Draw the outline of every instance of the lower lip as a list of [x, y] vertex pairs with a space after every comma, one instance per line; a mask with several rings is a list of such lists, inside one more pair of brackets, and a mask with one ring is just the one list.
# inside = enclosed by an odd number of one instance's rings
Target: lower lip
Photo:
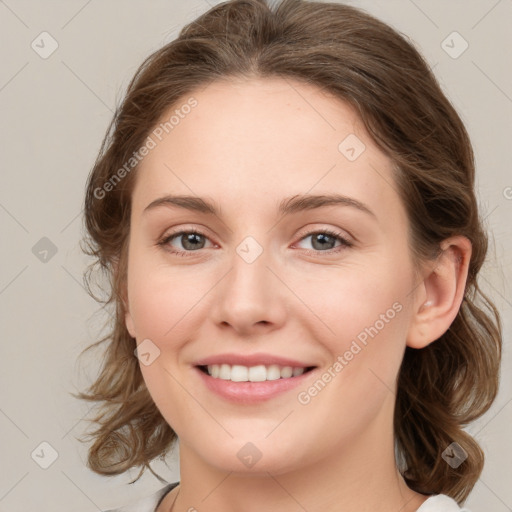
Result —
[[247, 404], [256, 403], [268, 400], [280, 394], [297, 387], [315, 371], [313, 369], [299, 376], [287, 378], [282, 378], [270, 381], [254, 382], [235, 382], [212, 377], [195, 366], [196, 370], [208, 389], [226, 399], [234, 402]]

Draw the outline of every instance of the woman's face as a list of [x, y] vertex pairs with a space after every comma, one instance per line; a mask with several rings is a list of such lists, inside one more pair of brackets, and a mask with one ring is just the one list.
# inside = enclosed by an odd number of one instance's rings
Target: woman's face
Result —
[[[390, 160], [373, 144], [352, 108], [312, 86], [278, 78], [213, 83], [189, 96], [185, 97], [162, 118], [163, 122], [179, 111], [172, 124], [151, 134], [154, 143], [137, 171], [132, 203], [127, 285], [128, 299], [127, 327], [139, 346], [140, 367], [152, 399], [180, 439], [180, 448], [206, 464], [227, 471], [281, 473], [344, 454], [356, 456], [361, 447], [380, 449], [391, 444], [395, 381], [407, 341], [415, 283], [407, 236], [408, 218], [394, 186]], [[189, 196], [188, 201], [172, 201], [169, 196]], [[215, 212], [199, 207], [207, 202]]]

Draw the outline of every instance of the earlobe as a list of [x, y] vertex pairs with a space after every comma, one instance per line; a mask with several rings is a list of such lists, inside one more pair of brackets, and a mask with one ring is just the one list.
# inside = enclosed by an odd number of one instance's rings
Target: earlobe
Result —
[[[136, 338], [135, 332], [136, 334], [134, 323], [130, 312], [128, 300], [127, 284], [125, 280], [121, 287], [120, 294], [120, 299], [122, 302], [125, 313], [125, 325], [129, 333], [132, 338]], [[112, 262], [112, 269], [113, 275], [116, 275], [119, 270], [119, 259], [115, 258]]]
[[136, 332], [132, 316], [130, 310], [127, 294], [126, 283], [121, 290], [121, 298], [123, 306], [125, 313], [125, 324], [127, 329], [129, 333], [132, 338], [136, 338]]
[[129, 333], [132, 338], [136, 338], [135, 329], [135, 328], [131, 314], [130, 314], [128, 310], [125, 315], [125, 324], [127, 329]]
[[472, 249], [470, 240], [460, 235], [444, 240], [441, 245], [442, 252], [435, 264], [426, 274], [417, 294], [410, 326], [407, 337], [407, 346], [414, 348], [423, 348], [439, 338], [447, 331], [458, 314], [464, 295]]

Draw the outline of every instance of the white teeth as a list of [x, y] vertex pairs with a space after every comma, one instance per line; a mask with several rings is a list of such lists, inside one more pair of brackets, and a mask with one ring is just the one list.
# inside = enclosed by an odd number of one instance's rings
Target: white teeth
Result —
[[267, 372], [265, 367], [264, 365], [260, 365], [258, 366], [250, 367], [248, 371], [248, 380], [252, 382], [258, 382], [265, 381], [267, 376]]
[[222, 364], [220, 367], [218, 378], [225, 380], [230, 380], [231, 376], [231, 366], [226, 364]]
[[266, 368], [266, 380], [276, 380], [280, 378], [281, 377], [281, 373], [280, 369], [278, 365], [270, 365], [270, 366]]
[[217, 378], [218, 378], [220, 373], [220, 369], [219, 365], [209, 365], [208, 367], [208, 371], [211, 376]]
[[290, 366], [286, 366], [281, 369], [281, 378], [288, 378], [292, 377], [293, 373], [293, 368]]
[[239, 365], [233, 365], [231, 368], [231, 375], [230, 380], [236, 382], [243, 382], [248, 380], [249, 370], [247, 367]]
[[241, 365], [215, 364], [207, 366], [207, 371], [210, 376], [224, 380], [230, 380], [234, 382], [257, 382], [277, 380], [281, 378], [288, 378], [302, 375], [306, 369], [302, 367], [298, 367], [271, 365], [268, 366], [260, 365], [249, 367]]

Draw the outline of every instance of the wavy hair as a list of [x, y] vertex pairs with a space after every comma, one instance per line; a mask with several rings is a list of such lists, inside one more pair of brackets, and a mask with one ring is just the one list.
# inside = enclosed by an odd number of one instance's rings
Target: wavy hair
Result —
[[[398, 376], [394, 421], [395, 444], [401, 473], [410, 488], [424, 494], [444, 493], [463, 503], [483, 470], [484, 454], [476, 441], [463, 428], [488, 410], [497, 395], [502, 344], [502, 330], [499, 312], [477, 283], [477, 276], [487, 254], [488, 240], [479, 212], [474, 188], [475, 175], [473, 149], [463, 122], [443, 92], [427, 63], [409, 40], [389, 26], [361, 10], [343, 4], [296, 0], [284, 0], [277, 5], [269, 5], [266, 0], [234, 0], [220, 3], [183, 28], [177, 38], [146, 58], [135, 74], [109, 126], [86, 185], [84, 252], [95, 259], [83, 274], [89, 293], [112, 313], [107, 335], [86, 349], [105, 343], [100, 373], [86, 391], [74, 396], [99, 405], [87, 463], [89, 468], [102, 475], [119, 474], [133, 467], [142, 467], [137, 480], [156, 457], [164, 457], [177, 438], [153, 402], [146, 387], [134, 351], [136, 343], [124, 326], [128, 238], [130, 226], [131, 194], [137, 167], [113, 183], [114, 176], [142, 145], [163, 114], [197, 89], [214, 81], [240, 77], [278, 77], [299, 80], [329, 92], [354, 107], [374, 141], [394, 164], [395, 184], [409, 216], [411, 252], [415, 263], [436, 260], [442, 240], [454, 235], [464, 235], [471, 241], [472, 251], [464, 296], [459, 312], [449, 329], [435, 342], [420, 350], [407, 347]], [[441, 458], [442, 452], [454, 441], [465, 450], [469, 457], [455, 470]], [[89, 285], [95, 270], [107, 277], [107, 297], [96, 298]]]

